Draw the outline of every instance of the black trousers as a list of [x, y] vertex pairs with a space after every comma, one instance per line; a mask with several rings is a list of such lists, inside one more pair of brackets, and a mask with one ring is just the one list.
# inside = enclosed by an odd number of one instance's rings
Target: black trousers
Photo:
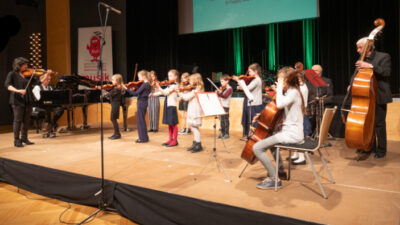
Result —
[[[257, 113], [261, 113], [262, 112], [264, 108], [263, 105], [258, 105], [254, 106], [247, 106], [247, 109], [242, 116], [243, 135], [243, 136], [247, 136], [249, 135], [250, 127], [250, 123], [253, 127], [257, 127], [258, 123], [257, 122], [253, 123], [252, 122], [253, 119]], [[243, 104], [247, 104], [247, 100], [246, 102]]]
[[119, 111], [121, 103], [119, 102], [111, 102], [111, 110], [110, 119], [113, 125], [114, 131], [114, 135], [120, 135], [119, 126], [117, 119], [119, 119]]
[[32, 105], [18, 106], [20, 105], [12, 105], [13, 112], [14, 116], [13, 123], [14, 139], [21, 139], [27, 139], [28, 137], [28, 130], [30, 122], [30, 120], [32, 112]]
[[374, 150], [378, 153], [386, 153], [387, 149], [387, 143], [386, 124], [387, 104], [376, 104], [375, 113], [375, 131], [376, 137], [375, 142], [372, 148], [372, 152]]
[[[46, 113], [46, 121], [49, 125], [50, 126], [49, 128], [50, 132], [53, 128], [57, 128], [58, 127], [57, 122], [61, 117], [63, 114], [65, 109], [63, 107], [49, 108], [42, 108], [36, 107], [35, 110]], [[54, 114], [52, 117], [52, 113], [54, 112]]]
[[229, 128], [230, 124], [229, 119], [229, 109], [228, 107], [224, 107], [224, 109], [227, 114], [223, 115], [220, 116], [220, 122], [221, 130], [221, 134], [224, 135], [226, 134], [229, 135]]
[[57, 122], [61, 117], [63, 114], [65, 109], [61, 107], [57, 107], [54, 112], [53, 120], [53, 124], [54, 128], [57, 128], [58, 126]]
[[82, 107], [83, 121], [83, 125], [86, 126], [87, 126], [87, 117], [88, 109], [88, 105], [85, 105], [83, 106]]
[[138, 100], [137, 105], [137, 125], [139, 140], [144, 141], [148, 141], [149, 139], [147, 131], [147, 127], [145, 118], [146, 116], [148, 104], [148, 101], [144, 101]]

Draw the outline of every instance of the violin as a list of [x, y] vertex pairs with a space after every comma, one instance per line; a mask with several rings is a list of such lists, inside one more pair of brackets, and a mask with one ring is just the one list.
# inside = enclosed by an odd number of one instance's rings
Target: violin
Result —
[[227, 86], [221, 86], [219, 89], [220, 92], [224, 92], [226, 90]]
[[159, 82], [159, 85], [162, 86], [167, 86], [175, 83], [175, 81], [173, 80], [166, 80]]
[[41, 76], [47, 73], [47, 70], [41, 69], [37, 69], [29, 68], [21, 73], [25, 77], [37, 76]]
[[196, 87], [193, 85], [188, 85], [190, 86], [186, 86], [179, 88], [179, 92], [190, 91], [194, 89]]
[[120, 89], [122, 88], [121, 85], [111, 84], [105, 84], [102, 86], [97, 86], [93, 89], [101, 89], [109, 91], [113, 89], [114, 87], [118, 87], [116, 88]]
[[154, 88], [155, 86], [156, 88], [156, 85], [160, 83], [157, 79], [152, 81], [150, 86]]
[[189, 81], [184, 81], [186, 82], [182, 82], [181, 81], [180, 86], [185, 86], [189, 84]]
[[36, 76], [41, 76], [49, 72], [48, 70], [41, 69], [37, 69], [29, 68], [27, 69], [21, 73], [24, 77], [30, 77], [28, 82], [25, 88], [26, 91], [29, 85], [30, 85], [33, 77]]
[[[246, 84], [247, 85], [257, 76], [255, 75], [242, 75], [238, 76], [239, 81], [240, 80], [243, 80]], [[228, 79], [232, 79], [233, 77], [234, 76], [230, 76], [229, 78], [228, 76]]]
[[128, 88], [135, 88], [135, 89], [140, 87], [144, 82], [143, 80], [138, 80], [140, 81], [132, 81], [124, 85]]

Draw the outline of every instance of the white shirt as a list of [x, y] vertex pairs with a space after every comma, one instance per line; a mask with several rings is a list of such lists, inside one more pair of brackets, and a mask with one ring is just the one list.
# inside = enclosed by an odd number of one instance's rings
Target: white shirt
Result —
[[304, 84], [300, 86], [300, 90], [303, 96], [304, 103], [305, 107], [307, 107], [308, 95], [308, 89], [306, 85], [307, 84]]
[[289, 88], [284, 95], [281, 87], [277, 87], [276, 105], [280, 109], [284, 109], [284, 114], [285, 118], [282, 126], [282, 130], [276, 134], [275, 134], [278, 139], [280, 143], [288, 144], [289, 143], [300, 143], [304, 140], [303, 123], [302, 102], [300, 94], [297, 90], [293, 88]]
[[253, 96], [254, 98], [253, 102], [248, 102], [248, 106], [253, 106], [262, 105], [262, 81], [260, 77], [258, 76], [256, 76], [247, 86], [247, 87]]
[[168, 87], [164, 89], [160, 88], [152, 95], [157, 96], [162, 95], [167, 96], [167, 106], [177, 106], [177, 96], [178, 96], [175, 90], [178, 90], [178, 85], [175, 83], [168, 86]]
[[41, 90], [42, 90], [40, 86], [42, 86], [43, 90], [47, 91], [52, 90], [51, 86], [47, 85], [49, 86], [46, 86], [46, 87], [41, 84], [40, 85], [36, 85], [33, 89], [32, 91], [36, 100], [39, 101], [41, 98], [41, 93], [40, 95]]

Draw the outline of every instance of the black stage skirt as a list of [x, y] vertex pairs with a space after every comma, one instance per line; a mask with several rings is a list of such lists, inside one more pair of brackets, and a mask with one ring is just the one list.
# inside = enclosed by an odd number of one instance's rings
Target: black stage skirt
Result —
[[163, 119], [163, 124], [173, 125], [177, 125], [178, 123], [178, 119], [177, 110], [176, 106], [167, 106], [167, 98], [165, 98], [164, 106]]

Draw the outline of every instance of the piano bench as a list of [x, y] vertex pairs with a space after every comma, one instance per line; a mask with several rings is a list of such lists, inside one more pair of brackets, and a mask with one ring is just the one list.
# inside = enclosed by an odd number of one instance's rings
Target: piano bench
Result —
[[36, 133], [40, 133], [39, 132], [42, 128], [43, 121], [45, 120], [46, 116], [46, 111], [42, 110], [33, 109], [31, 116], [31, 121], [33, 121], [35, 125], [36, 131]]

